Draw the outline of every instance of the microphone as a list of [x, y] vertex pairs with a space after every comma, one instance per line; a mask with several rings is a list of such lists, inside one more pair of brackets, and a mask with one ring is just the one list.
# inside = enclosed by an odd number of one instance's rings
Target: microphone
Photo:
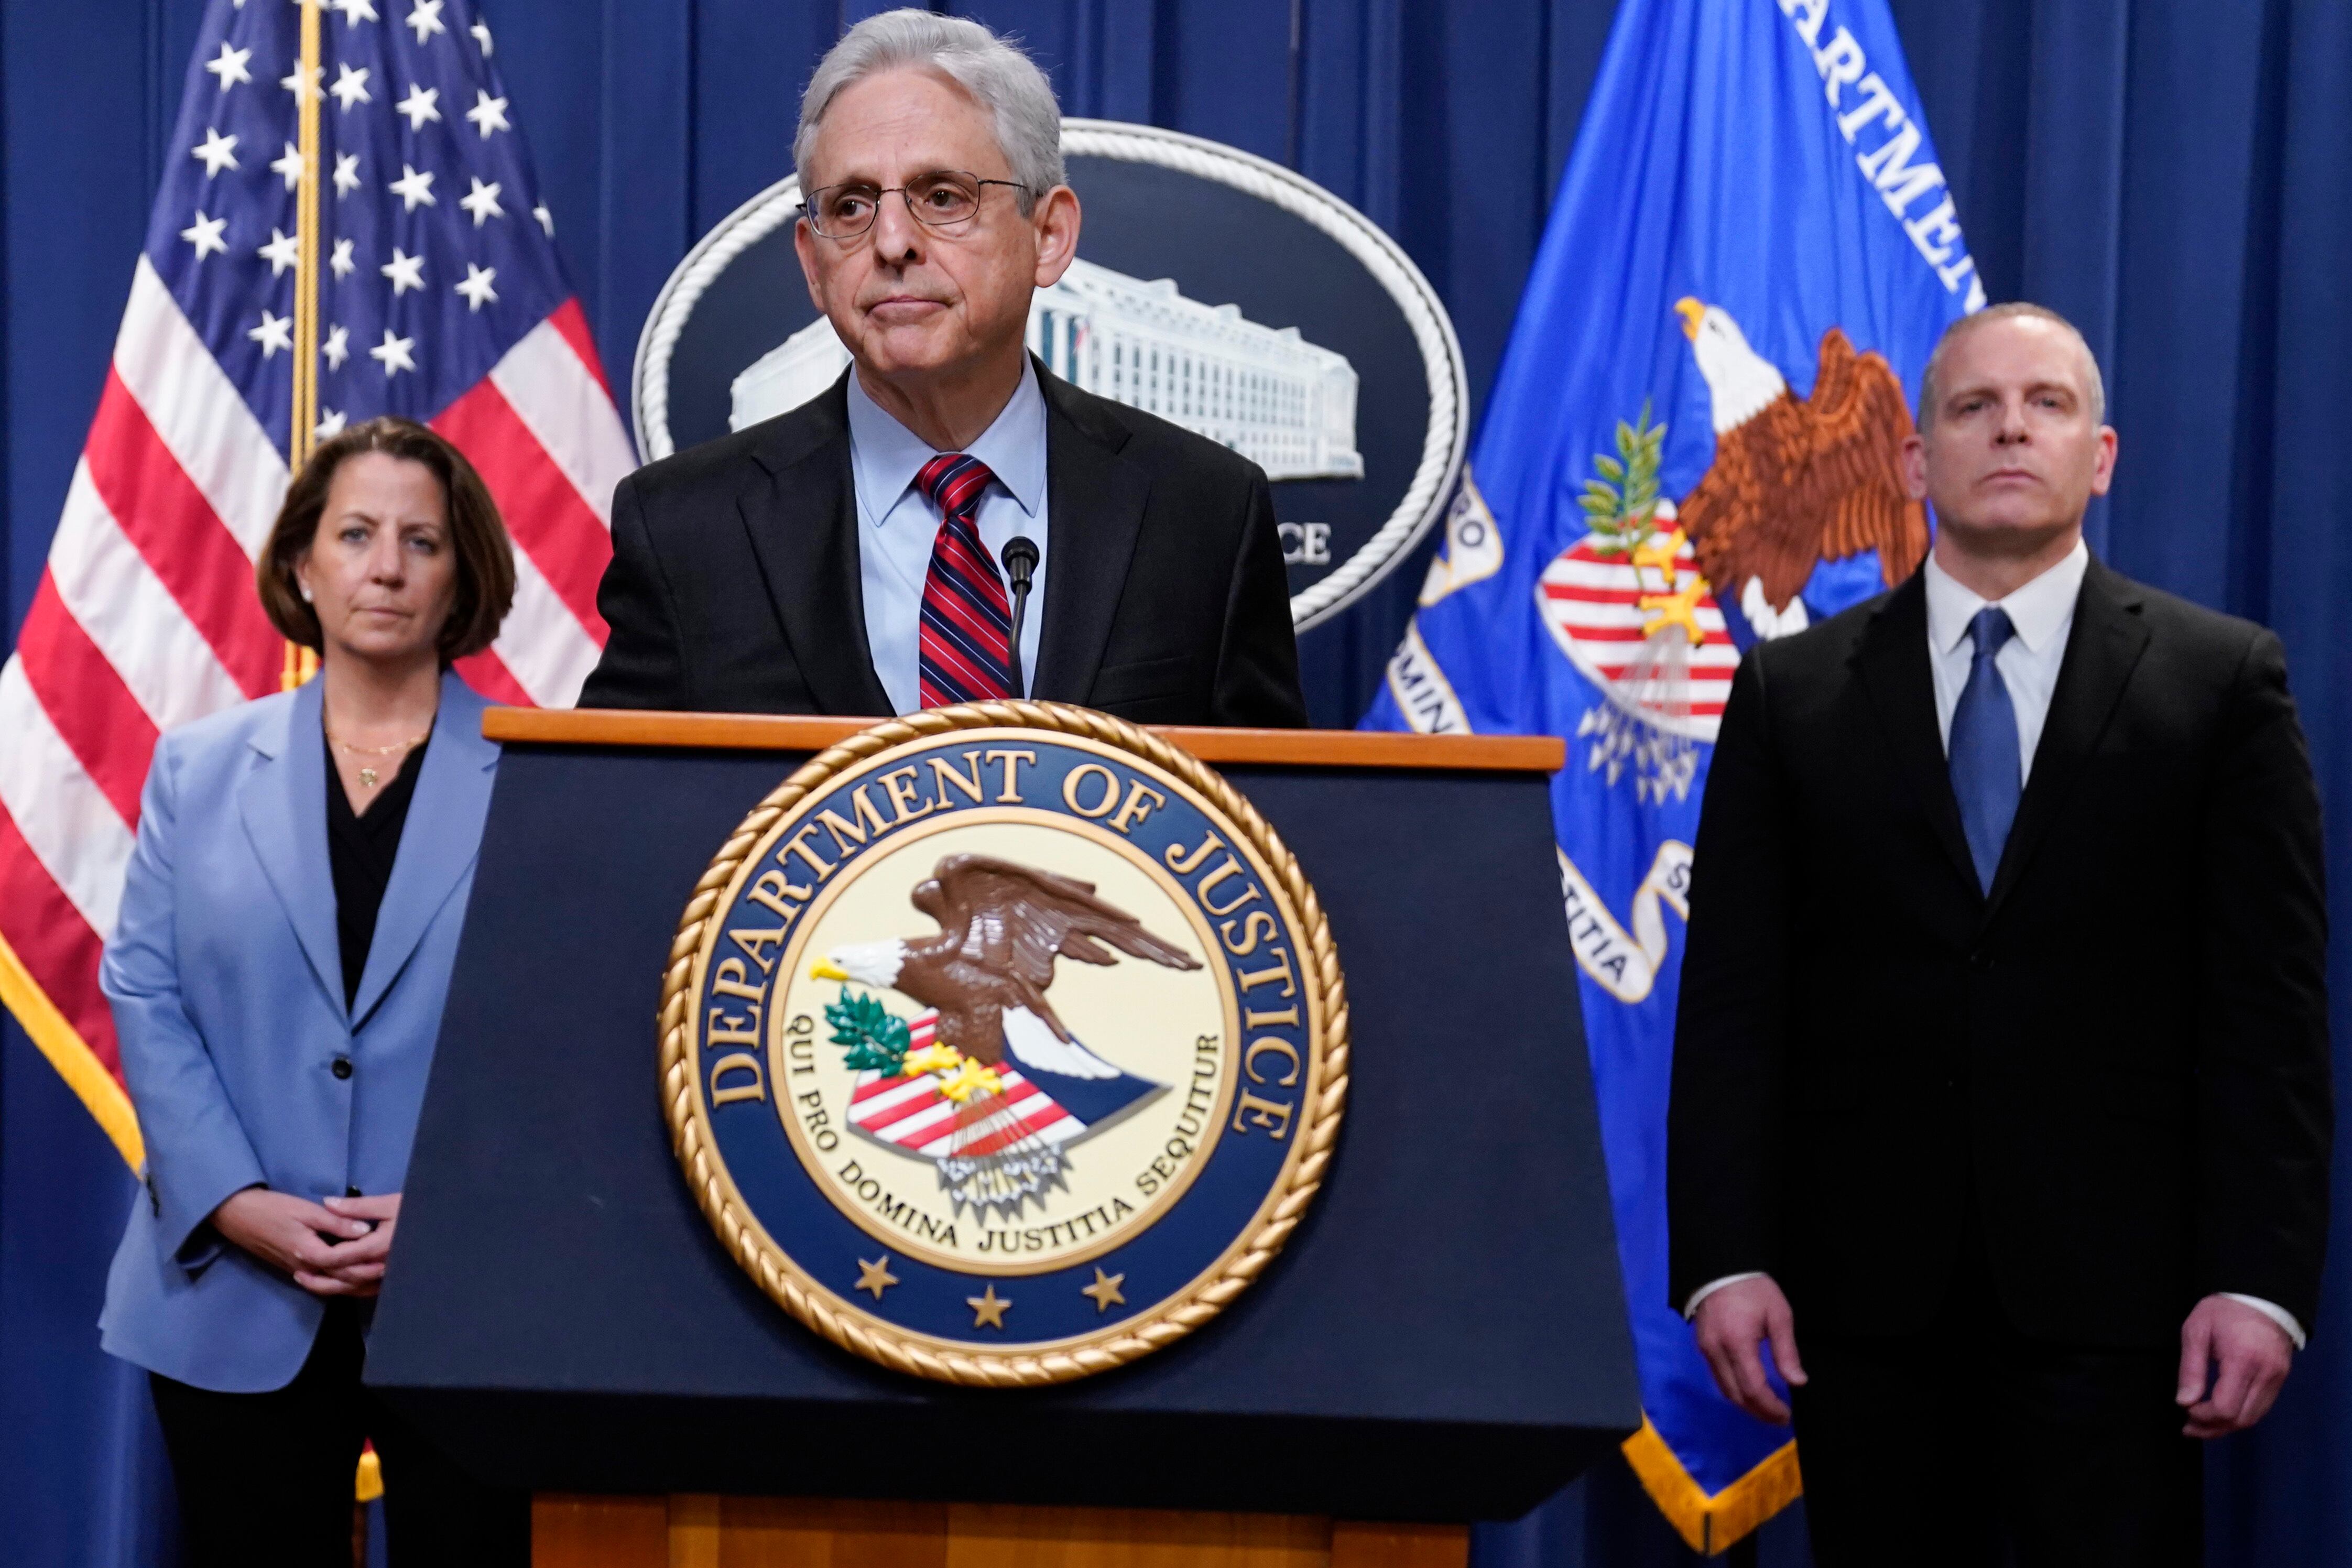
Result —
[[1022, 662], [1022, 646], [1026, 601], [1031, 590], [1032, 576], [1041, 556], [1035, 542], [1024, 536], [1016, 535], [1006, 542], [1000, 555], [1010, 582], [1013, 605], [1010, 668], [1013, 697], [1020, 698], [1027, 694]]

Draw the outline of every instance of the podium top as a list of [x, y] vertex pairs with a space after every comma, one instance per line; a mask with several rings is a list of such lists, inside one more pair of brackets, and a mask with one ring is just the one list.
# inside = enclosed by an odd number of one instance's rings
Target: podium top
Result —
[[[1565, 743], [1557, 736], [1425, 735], [1395, 732], [1145, 726], [1154, 733], [1213, 764], [1251, 763], [1340, 768], [1555, 773], [1565, 764]], [[489, 741], [516, 743], [801, 752], [824, 750], [885, 720], [822, 716], [723, 714], [608, 710], [551, 710], [499, 707], [486, 712], [482, 731]]]

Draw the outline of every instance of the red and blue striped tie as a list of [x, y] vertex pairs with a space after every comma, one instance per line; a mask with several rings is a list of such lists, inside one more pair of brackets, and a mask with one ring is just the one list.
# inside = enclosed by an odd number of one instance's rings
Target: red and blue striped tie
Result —
[[975, 512], [982, 495], [993, 476], [984, 464], [963, 453], [934, 456], [919, 472], [915, 485], [942, 513], [922, 596], [919, 632], [919, 702], [926, 709], [1013, 696], [1010, 605], [1005, 587], [978, 533]]

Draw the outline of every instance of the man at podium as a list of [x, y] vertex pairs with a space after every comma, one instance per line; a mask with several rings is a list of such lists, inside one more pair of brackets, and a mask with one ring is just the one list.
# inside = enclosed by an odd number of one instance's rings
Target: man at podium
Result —
[[614, 558], [598, 596], [612, 634], [582, 706], [868, 716], [1022, 695], [1079, 703], [1140, 722], [1299, 727], [1307, 721], [1270, 488], [1262, 469], [1213, 441], [1066, 384], [1024, 351], [1032, 294], [1059, 279], [1076, 255], [1081, 209], [1065, 177], [1058, 108], [1048, 80], [1026, 56], [971, 21], [901, 9], [861, 22], [823, 59], [805, 91], [793, 152], [805, 198], [794, 237], [810, 291], [855, 361], [832, 389], [793, 411], [644, 468], [620, 484], [613, 504]]

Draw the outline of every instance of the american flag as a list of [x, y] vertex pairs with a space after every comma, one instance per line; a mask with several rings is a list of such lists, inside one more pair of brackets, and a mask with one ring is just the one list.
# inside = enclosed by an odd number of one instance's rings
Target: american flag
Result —
[[0, 672], [0, 995], [135, 1165], [141, 1148], [96, 971], [101, 942], [112, 928], [150, 753], [161, 731], [280, 688], [288, 653], [257, 601], [253, 564], [289, 484], [298, 282], [298, 200], [311, 174], [299, 151], [300, 99], [318, 102], [317, 436], [385, 412], [426, 421], [466, 451], [498, 500], [518, 550], [515, 605], [494, 648], [459, 667], [478, 690], [504, 702], [569, 705], [595, 660], [606, 631], [593, 601], [609, 549], [609, 499], [635, 461], [577, 300], [566, 281], [488, 28], [469, 0], [328, 0], [320, 17], [319, 67], [301, 65], [302, 0], [211, 0], [100, 401], [16, 649]]

